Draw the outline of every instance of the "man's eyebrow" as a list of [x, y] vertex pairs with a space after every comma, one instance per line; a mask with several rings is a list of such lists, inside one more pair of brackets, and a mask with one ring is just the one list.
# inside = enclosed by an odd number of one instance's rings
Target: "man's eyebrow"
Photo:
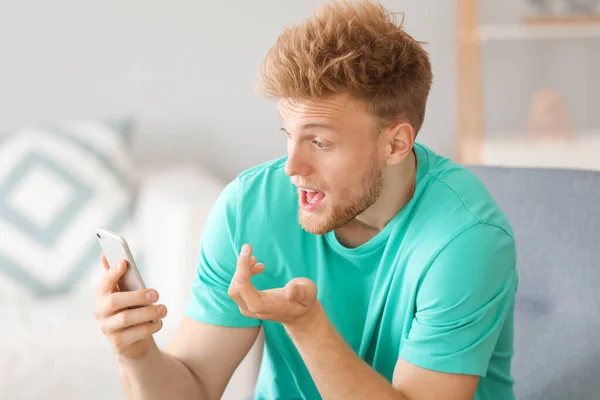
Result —
[[304, 130], [312, 129], [317, 128], [321, 128], [330, 130], [335, 131], [337, 132], [336, 128], [332, 125], [324, 123], [308, 123], [303, 125], [301, 129]]
[[[308, 130], [318, 128], [326, 129], [331, 131], [337, 133], [337, 129], [332, 125], [324, 123], [307, 123], [303, 125], [302, 124], [301, 130]], [[286, 132], [288, 131], [283, 127], [279, 129]]]

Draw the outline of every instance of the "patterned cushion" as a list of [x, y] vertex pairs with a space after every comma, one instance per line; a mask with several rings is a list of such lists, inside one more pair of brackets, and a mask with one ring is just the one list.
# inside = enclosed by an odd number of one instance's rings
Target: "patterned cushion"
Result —
[[134, 167], [130, 157], [127, 135], [131, 124], [112, 124], [105, 122], [85, 121], [68, 123], [51, 127], [26, 127], [4, 136], [0, 142], [0, 282], [7, 281], [27, 289], [34, 296], [51, 296], [68, 292], [94, 269], [98, 268], [100, 251], [93, 229], [100, 226], [122, 233], [131, 218], [135, 195]]

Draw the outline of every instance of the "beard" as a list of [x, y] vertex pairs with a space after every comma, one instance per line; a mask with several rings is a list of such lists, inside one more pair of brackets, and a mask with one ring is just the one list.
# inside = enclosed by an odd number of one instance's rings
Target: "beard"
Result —
[[332, 204], [328, 204], [326, 209], [320, 215], [307, 212], [299, 208], [298, 220], [303, 229], [308, 232], [317, 235], [323, 235], [344, 225], [362, 213], [374, 203], [380, 195], [383, 187], [383, 176], [381, 168], [378, 165], [376, 152], [375, 151], [363, 175], [360, 179], [356, 189], [353, 190], [348, 188], [342, 190], [339, 198], [344, 202], [338, 205]]

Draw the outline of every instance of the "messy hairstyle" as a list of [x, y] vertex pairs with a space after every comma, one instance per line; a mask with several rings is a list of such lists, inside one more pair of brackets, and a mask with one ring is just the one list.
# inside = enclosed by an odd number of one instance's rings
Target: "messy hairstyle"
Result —
[[307, 101], [343, 94], [364, 101], [370, 113], [379, 118], [381, 128], [400, 120], [409, 122], [417, 134], [423, 123], [427, 100], [432, 80], [432, 74], [429, 56], [419, 43], [403, 30], [402, 21], [397, 23], [394, 15], [380, 5], [365, 1], [350, 2], [334, 0], [317, 9], [312, 17], [285, 29], [268, 52], [261, 67], [258, 91], [268, 97]]

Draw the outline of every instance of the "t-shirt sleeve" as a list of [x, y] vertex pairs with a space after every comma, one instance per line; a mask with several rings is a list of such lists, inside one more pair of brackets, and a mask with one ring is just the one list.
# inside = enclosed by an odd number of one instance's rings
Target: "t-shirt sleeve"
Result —
[[479, 223], [462, 232], [441, 250], [432, 262], [421, 280], [416, 296], [416, 311], [410, 329], [403, 339], [399, 356], [409, 363], [428, 369], [443, 372], [485, 376], [489, 362], [507, 317], [513, 309], [518, 280], [516, 269], [516, 251], [514, 238], [499, 227]]
[[259, 320], [246, 317], [241, 314], [236, 303], [229, 296], [227, 292], [230, 283], [235, 272], [237, 259], [240, 250], [237, 242], [236, 233], [239, 178], [227, 185], [217, 199], [206, 221], [200, 241], [196, 274], [192, 284], [191, 292], [191, 298], [185, 309], [185, 314], [194, 320], [214, 325], [234, 327], [248, 327], [261, 325]]

